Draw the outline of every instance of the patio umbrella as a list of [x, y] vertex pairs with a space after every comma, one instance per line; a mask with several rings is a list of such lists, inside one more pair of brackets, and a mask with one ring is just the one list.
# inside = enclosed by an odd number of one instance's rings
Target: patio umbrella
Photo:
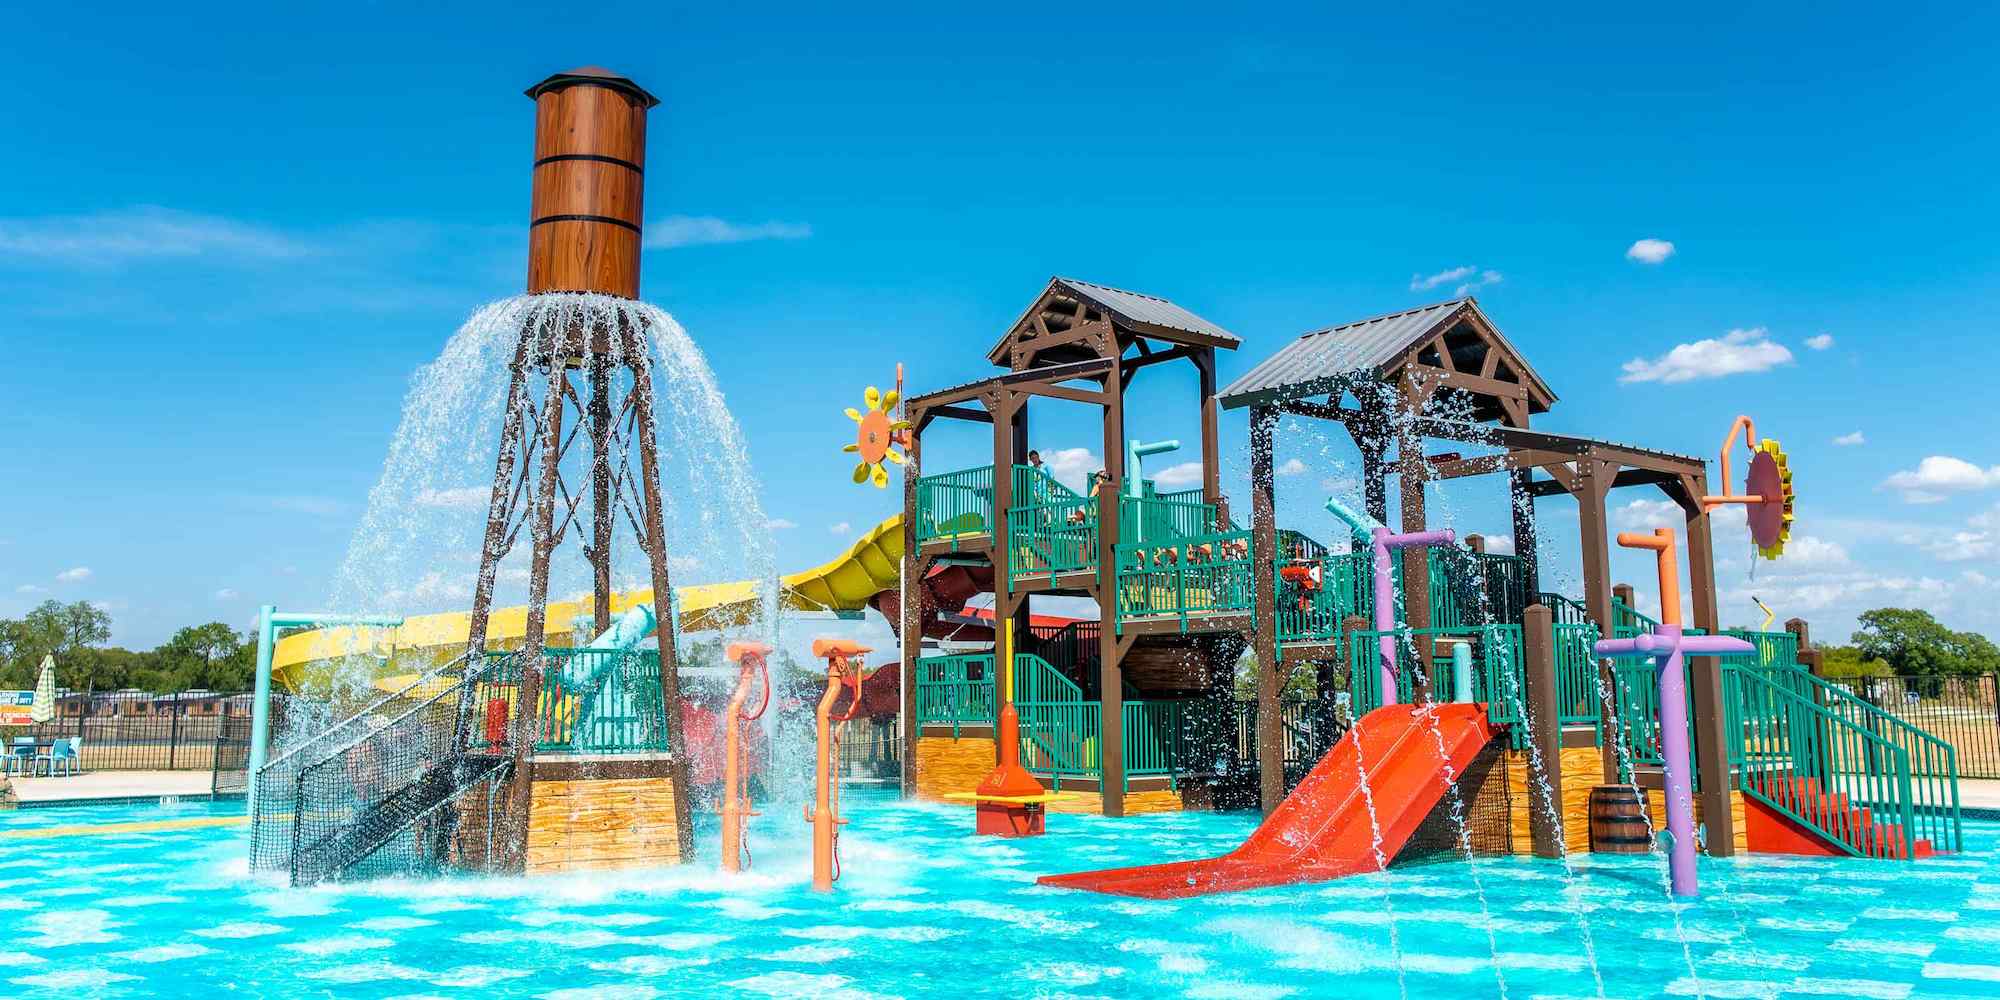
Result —
[[54, 719], [56, 714], [56, 686], [53, 655], [45, 655], [40, 666], [40, 673], [30, 711], [31, 722], [38, 724], [44, 724]]

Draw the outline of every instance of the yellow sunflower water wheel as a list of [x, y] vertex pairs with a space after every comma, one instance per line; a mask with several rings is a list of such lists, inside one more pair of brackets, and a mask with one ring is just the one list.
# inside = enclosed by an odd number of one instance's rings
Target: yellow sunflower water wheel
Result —
[[1778, 559], [1791, 535], [1794, 518], [1795, 495], [1793, 477], [1785, 454], [1775, 439], [1765, 438], [1754, 451], [1746, 478], [1746, 493], [1758, 497], [1760, 502], [1748, 505], [1747, 518], [1752, 539], [1760, 554], [1767, 559]]
[[843, 452], [858, 453], [860, 460], [853, 470], [852, 479], [855, 484], [870, 482], [877, 488], [886, 488], [889, 478], [884, 461], [905, 464], [905, 457], [896, 451], [896, 446], [908, 447], [908, 429], [911, 423], [895, 416], [896, 407], [900, 401], [903, 377], [902, 364], [897, 365], [896, 388], [885, 394], [874, 386], [867, 387], [864, 394], [866, 412], [849, 406], [844, 413], [858, 424], [856, 441], [844, 447]]

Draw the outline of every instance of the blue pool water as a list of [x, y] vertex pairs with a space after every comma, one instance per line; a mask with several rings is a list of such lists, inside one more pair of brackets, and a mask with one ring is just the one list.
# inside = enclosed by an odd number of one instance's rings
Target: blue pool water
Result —
[[1035, 887], [1036, 874], [1216, 854], [1237, 844], [1255, 823], [1250, 815], [1170, 814], [1122, 820], [1059, 816], [1039, 841], [973, 839], [969, 812], [850, 792], [845, 877], [830, 897], [805, 887], [804, 825], [795, 811], [774, 808], [753, 827], [754, 871], [732, 879], [705, 863], [661, 871], [528, 879], [391, 880], [297, 891], [246, 873], [242, 827], [38, 839], [5, 835], [25, 828], [229, 814], [230, 807], [62, 809], [0, 814], [0, 997], [178, 996], [227, 991], [240, 996], [625, 998], [763, 996], [1363, 997], [2000, 997], [2000, 823], [1967, 821], [1968, 852], [1920, 864], [1769, 858], [1702, 861], [1705, 898], [1684, 908], [1667, 902], [1653, 858], [1497, 859], [1427, 865], [1333, 883], [1173, 902], [1127, 900]]

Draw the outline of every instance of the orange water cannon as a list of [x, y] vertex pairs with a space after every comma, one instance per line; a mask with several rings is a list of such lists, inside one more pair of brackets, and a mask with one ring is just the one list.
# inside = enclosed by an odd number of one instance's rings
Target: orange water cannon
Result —
[[[771, 690], [767, 659], [772, 647], [766, 643], [747, 641], [728, 644], [724, 656], [739, 665], [738, 681], [723, 717], [725, 747], [721, 815], [721, 868], [727, 872], [737, 872], [749, 866], [747, 846], [743, 835], [749, 817], [760, 815], [752, 809], [747, 788], [747, 776], [742, 765], [742, 735], [745, 723], [759, 719], [768, 708]], [[753, 680], [762, 680], [762, 695], [755, 712], [745, 713], [744, 709]]]
[[[805, 819], [813, 828], [813, 889], [828, 892], [840, 876], [838, 849], [839, 828], [848, 822], [839, 815], [839, 785], [835, 765], [840, 725], [853, 718], [860, 710], [861, 657], [872, 650], [851, 640], [822, 638], [814, 640], [812, 650], [815, 658], [826, 658], [828, 665], [828, 683], [816, 710], [817, 748], [815, 802], [805, 812]], [[850, 707], [844, 715], [834, 717], [833, 708], [844, 684], [850, 689]]]

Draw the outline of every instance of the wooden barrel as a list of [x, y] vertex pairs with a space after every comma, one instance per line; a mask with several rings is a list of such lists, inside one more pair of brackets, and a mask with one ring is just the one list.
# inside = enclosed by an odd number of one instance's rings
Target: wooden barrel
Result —
[[1606, 785], [1594, 787], [1590, 795], [1590, 835], [1592, 851], [1607, 853], [1644, 853], [1649, 852], [1651, 824], [1647, 814], [1647, 790], [1633, 785]]
[[659, 101], [631, 80], [599, 67], [585, 67], [553, 75], [525, 91], [537, 106], [527, 292], [594, 292], [638, 298], [647, 112]]

